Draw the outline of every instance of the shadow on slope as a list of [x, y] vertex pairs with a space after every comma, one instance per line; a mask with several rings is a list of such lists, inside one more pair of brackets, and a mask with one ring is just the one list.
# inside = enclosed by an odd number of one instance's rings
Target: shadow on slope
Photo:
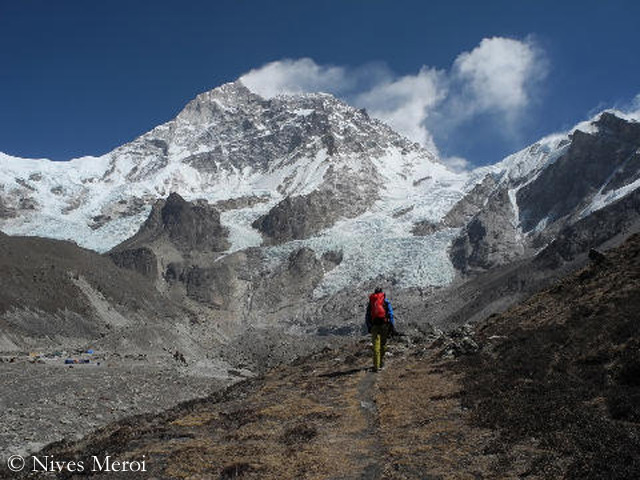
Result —
[[634, 235], [620, 248], [586, 268], [502, 315], [493, 317], [478, 326], [478, 342], [485, 345], [482, 351], [461, 361], [457, 369], [465, 374], [463, 404], [473, 410], [474, 421], [479, 426], [498, 429], [500, 435], [489, 449], [500, 456], [499, 474], [509, 474], [517, 460], [513, 454], [513, 445], [524, 442], [535, 445], [542, 450], [532, 461], [527, 474], [560, 478], [638, 478], [640, 474], [640, 294], [640, 235]]
[[94, 340], [109, 333], [113, 328], [127, 325], [133, 319], [138, 320], [147, 319], [155, 323], [157, 319], [177, 314], [177, 308], [161, 296], [152, 285], [136, 273], [118, 268], [111, 260], [69, 242], [33, 237], [12, 237], [0, 233], [0, 325], [2, 329], [1, 350], [12, 350], [51, 343], [53, 338]]

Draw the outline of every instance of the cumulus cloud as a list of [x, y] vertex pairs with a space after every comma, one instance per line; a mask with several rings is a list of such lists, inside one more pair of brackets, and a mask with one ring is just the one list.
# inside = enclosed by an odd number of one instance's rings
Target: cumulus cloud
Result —
[[311, 58], [287, 59], [272, 62], [251, 71], [240, 77], [241, 82], [256, 94], [269, 98], [279, 95], [286, 95], [316, 92], [339, 93], [348, 89], [352, 83], [347, 74], [346, 69], [342, 67], [317, 65]]
[[484, 38], [479, 45], [471, 51], [460, 54], [455, 61], [452, 73], [454, 80], [460, 82], [465, 98], [472, 101], [470, 108], [479, 111], [497, 110], [508, 113], [520, 111], [528, 105], [531, 99], [531, 87], [546, 75], [546, 63], [542, 53], [531, 40], [523, 41], [500, 37]]
[[[431, 132], [434, 122], [438, 122], [437, 133], [443, 136], [469, 119], [485, 113], [506, 117], [512, 126], [519, 114], [525, 111], [531, 102], [536, 85], [547, 73], [547, 64], [544, 54], [531, 39], [521, 40], [500, 37], [484, 38], [477, 47], [458, 56], [448, 71], [422, 66], [418, 73], [401, 76], [394, 75], [385, 64], [368, 64], [356, 68], [318, 64], [310, 58], [278, 60], [250, 71], [239, 79], [254, 92], [266, 98], [283, 95], [317, 92], [331, 93], [356, 106], [366, 108], [372, 116], [385, 122], [402, 134], [437, 153], [438, 149]], [[465, 169], [470, 163], [459, 157], [450, 157], [444, 160], [453, 170]]]
[[450, 157], [441, 158], [440, 161], [444, 164], [451, 170], [455, 172], [462, 172], [469, 169], [471, 163], [467, 159], [457, 156], [452, 156]]
[[371, 115], [384, 121], [396, 130], [410, 139], [420, 143], [435, 152], [437, 151], [435, 144], [431, 135], [424, 125], [424, 120], [431, 110], [446, 97], [446, 79], [445, 74], [434, 69], [423, 67], [418, 74], [404, 76], [392, 81], [388, 81], [375, 86], [369, 90], [356, 96], [353, 100], [355, 104], [366, 108]]

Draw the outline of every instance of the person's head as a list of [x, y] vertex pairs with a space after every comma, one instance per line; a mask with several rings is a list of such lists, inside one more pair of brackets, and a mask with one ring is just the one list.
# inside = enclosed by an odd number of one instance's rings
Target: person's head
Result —
[[377, 293], [381, 293], [383, 292], [382, 288], [378, 287], [377, 287], [374, 292], [374, 293], [379, 294]]

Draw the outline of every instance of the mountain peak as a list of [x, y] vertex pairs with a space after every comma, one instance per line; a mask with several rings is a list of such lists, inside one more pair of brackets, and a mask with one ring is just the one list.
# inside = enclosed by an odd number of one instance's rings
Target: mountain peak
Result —
[[[317, 93], [283, 96], [265, 99], [238, 80], [197, 95], [175, 118], [99, 158], [57, 164], [55, 169], [41, 163], [6, 159], [8, 167], [0, 172], [0, 204], [12, 217], [2, 221], [2, 229], [15, 234], [37, 234], [59, 238], [74, 238], [82, 245], [101, 251], [108, 250], [135, 233], [148, 215], [155, 201], [176, 191], [188, 201], [202, 198], [212, 203], [232, 199], [262, 198], [267, 200], [235, 225], [239, 231], [249, 232], [252, 246], [261, 245], [260, 233], [251, 227], [254, 221], [287, 197], [306, 196], [314, 192], [330, 192], [331, 210], [356, 215], [351, 199], [364, 199], [367, 206], [388, 193], [396, 199], [413, 190], [425, 190], [427, 179], [440, 178], [444, 189], [453, 190], [447, 199], [458, 196], [458, 178], [454, 179], [454, 186], [434, 155], [405, 138], [386, 125], [329, 94]], [[303, 200], [292, 203], [305, 206], [310, 202]], [[341, 213], [333, 221], [345, 216]]]
[[238, 81], [228, 83], [198, 95], [191, 101], [184, 108], [177, 117], [178, 121], [183, 121], [194, 124], [201, 123], [207, 123], [216, 120], [223, 112], [235, 112], [239, 107], [248, 108], [259, 106], [264, 101], [261, 97], [253, 93], [238, 80]]

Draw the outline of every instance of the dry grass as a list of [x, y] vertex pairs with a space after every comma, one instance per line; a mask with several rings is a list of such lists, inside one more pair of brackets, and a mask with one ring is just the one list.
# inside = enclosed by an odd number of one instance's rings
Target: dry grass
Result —
[[202, 412], [200, 413], [187, 415], [183, 417], [176, 419], [169, 424], [181, 427], [199, 427], [210, 423], [220, 418], [218, 412]]
[[460, 387], [457, 378], [437, 364], [434, 370], [434, 358], [419, 361], [406, 362], [395, 362], [392, 369], [385, 370], [380, 380], [376, 397], [379, 411], [380, 435], [387, 452], [386, 458], [385, 477], [403, 479], [416, 478], [431, 478], [454, 479], [477, 478], [487, 471], [492, 457], [482, 454], [482, 448], [492, 436], [489, 430], [468, 428], [469, 415], [461, 409], [459, 397]]
[[[322, 377], [316, 372], [301, 373], [301, 368], [283, 367], [270, 373], [261, 387], [244, 399], [217, 403], [178, 416], [168, 423], [172, 430], [170, 438], [156, 439], [147, 445], [147, 455], [152, 455], [157, 466], [164, 465], [159, 473], [163, 477], [185, 479], [208, 478], [223, 478], [298, 479], [355, 478], [372, 456], [368, 414], [361, 406], [359, 385], [368, 373], [364, 370], [347, 375], [334, 377]], [[322, 372], [330, 372], [335, 366], [328, 362]], [[189, 435], [194, 438], [184, 438], [179, 435]]]

